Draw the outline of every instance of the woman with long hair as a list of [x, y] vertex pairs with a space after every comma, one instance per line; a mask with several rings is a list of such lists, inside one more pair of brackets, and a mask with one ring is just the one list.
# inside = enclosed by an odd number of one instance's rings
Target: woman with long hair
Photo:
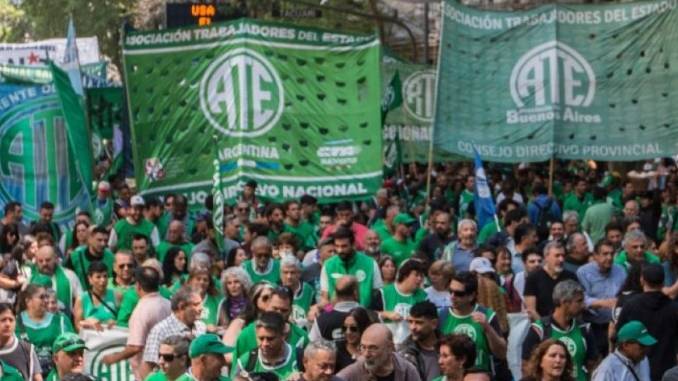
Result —
[[392, 284], [395, 281], [397, 273], [397, 267], [393, 258], [387, 255], [383, 255], [378, 262], [379, 267], [384, 285]]
[[521, 381], [575, 381], [572, 375], [573, 365], [573, 361], [566, 345], [562, 342], [555, 339], [547, 339], [538, 345], [534, 350], [527, 364], [526, 373]]
[[499, 284], [503, 290], [507, 313], [516, 313], [522, 311], [522, 299], [518, 290], [514, 285], [514, 274], [512, 268], [512, 258], [511, 254], [507, 248], [503, 246], [496, 248], [496, 257], [493, 263], [496, 273], [499, 278]]
[[186, 284], [198, 291], [203, 301], [203, 310], [201, 318], [211, 332], [215, 332], [217, 329], [218, 317], [218, 308], [221, 298], [208, 268], [197, 267], [190, 272]]
[[247, 252], [242, 246], [238, 246], [233, 248], [228, 252], [225, 266], [227, 269], [231, 267], [239, 267], [245, 260], [250, 259], [250, 257]]
[[0, 234], [0, 255], [11, 253], [12, 249], [20, 242], [19, 230], [17, 225], [13, 223], [9, 223], [4, 226]]
[[168, 288], [172, 287], [173, 284], [180, 283], [183, 277], [188, 274], [187, 267], [187, 256], [183, 249], [177, 245], [168, 250], [163, 260], [162, 266], [164, 278], [162, 283]]
[[254, 321], [263, 311], [267, 310], [269, 304], [273, 293], [274, 286], [266, 281], [262, 281], [254, 284], [249, 290], [248, 297], [248, 302], [238, 317], [232, 319], [223, 337], [224, 343], [229, 346], [234, 346], [238, 336], [244, 327]]
[[79, 329], [86, 328], [100, 330], [104, 327], [108, 328], [115, 324], [120, 303], [121, 295], [116, 295], [112, 288], [108, 288], [108, 271], [107, 266], [102, 262], [96, 261], [89, 264], [87, 276], [89, 285], [89, 289], [81, 294], [76, 300], [74, 310], [74, 318], [75, 326]]
[[69, 254], [79, 247], [87, 244], [89, 232], [89, 228], [90, 224], [86, 221], [78, 221], [73, 228], [72, 233], [66, 236], [65, 248], [64, 252], [66, 258]]
[[337, 340], [336, 344], [337, 350], [335, 371], [337, 372], [349, 365], [355, 362], [360, 355], [360, 342], [362, 334], [372, 322], [366, 309], [362, 307], [356, 307], [350, 311], [344, 319], [341, 328], [343, 339]]
[[252, 285], [251, 279], [245, 270], [240, 267], [228, 267], [222, 274], [221, 281], [224, 297], [218, 307], [218, 325], [222, 327], [227, 327], [231, 321], [240, 315], [245, 309], [249, 303], [248, 292]]
[[50, 371], [53, 366], [52, 357], [52, 346], [56, 338], [61, 334], [65, 332], [74, 332], [73, 326], [68, 318], [61, 313], [52, 313], [47, 311], [46, 300], [47, 295], [43, 286], [33, 284], [29, 284], [21, 294], [19, 300], [19, 313], [17, 314], [16, 331], [18, 337], [31, 343], [35, 346], [42, 370], [45, 376]]

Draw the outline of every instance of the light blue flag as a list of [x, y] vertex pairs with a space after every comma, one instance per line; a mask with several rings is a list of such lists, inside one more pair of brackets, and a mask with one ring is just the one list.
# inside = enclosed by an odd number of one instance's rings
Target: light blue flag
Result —
[[481, 158], [478, 152], [474, 149], [475, 157], [474, 163], [475, 167], [475, 178], [474, 201], [477, 222], [479, 230], [488, 223], [495, 222], [496, 224], [496, 215], [495, 204], [493, 200], [491, 191], [488, 184], [486, 175], [483, 167]]
[[72, 18], [70, 18], [68, 26], [66, 47], [63, 61], [60, 66], [63, 70], [67, 72], [73, 88], [80, 97], [84, 96], [78, 53], [76, 41], [76, 34], [74, 24]]

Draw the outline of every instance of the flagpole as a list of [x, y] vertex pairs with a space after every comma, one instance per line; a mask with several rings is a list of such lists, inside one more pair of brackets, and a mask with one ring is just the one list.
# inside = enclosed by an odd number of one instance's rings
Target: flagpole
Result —
[[426, 187], [427, 201], [427, 207], [431, 200], [431, 191], [430, 193], [431, 186], [431, 182], [433, 162], [433, 126], [431, 126], [431, 133], [429, 146], [428, 157], [427, 181]]
[[548, 195], [552, 197], [553, 191], [553, 185], [554, 165], [554, 158], [552, 155], [550, 159], [549, 170], [549, 176], [548, 191]]

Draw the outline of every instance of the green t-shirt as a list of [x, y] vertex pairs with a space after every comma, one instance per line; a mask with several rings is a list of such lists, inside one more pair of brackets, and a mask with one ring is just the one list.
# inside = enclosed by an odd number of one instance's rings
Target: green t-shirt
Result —
[[[441, 332], [444, 334], [458, 333], [465, 334], [471, 338], [475, 345], [477, 352], [475, 367], [482, 369], [490, 372], [492, 360], [488, 340], [481, 325], [473, 320], [470, 314], [465, 316], [461, 316], [454, 314], [453, 309], [449, 307], [446, 318], [441, 325]], [[495, 314], [493, 310], [476, 305], [473, 312], [483, 312], [488, 322], [495, 318]]]
[[280, 264], [277, 259], [271, 258], [269, 262], [268, 267], [264, 272], [258, 272], [255, 268], [253, 260], [247, 260], [243, 262], [241, 266], [243, 267], [250, 277], [253, 283], [264, 281], [268, 282], [272, 284], [278, 284], [280, 281]]
[[[481, 245], [486, 243], [488, 239], [492, 237], [495, 234], [500, 232], [495, 222], [492, 221], [485, 224], [478, 235], [477, 242]], [[503, 228], [503, 225], [500, 221], [500, 227]]]
[[181, 244], [173, 244], [167, 241], [162, 240], [155, 248], [158, 260], [163, 263], [167, 253], [171, 248], [176, 247], [180, 247], [182, 251], [186, 254], [187, 264], [190, 260], [190, 256], [194, 246], [192, 243], [188, 242]]
[[415, 244], [412, 240], [408, 239], [404, 242], [397, 240], [393, 237], [382, 242], [381, 247], [381, 252], [392, 257], [399, 268], [400, 264], [415, 254], [416, 250]]
[[305, 250], [309, 250], [315, 247], [317, 243], [317, 239], [315, 229], [312, 225], [302, 220], [297, 226], [293, 226], [286, 223], [283, 226], [283, 231], [291, 233], [295, 235], [301, 248]]
[[117, 237], [116, 250], [121, 250], [119, 249], [131, 250], [132, 243], [132, 239], [135, 234], [143, 234], [150, 239], [154, 229], [156, 228], [154, 224], [145, 219], [141, 219], [136, 225], [129, 223], [125, 218], [115, 223], [113, 229], [115, 230]]
[[52, 354], [52, 345], [57, 337], [63, 333], [68, 332], [75, 332], [72, 323], [66, 316], [61, 313], [51, 314], [53, 313], [47, 313], [41, 322], [35, 322], [30, 319], [25, 311], [19, 314], [16, 326], [16, 333], [18, 337], [29, 342], [34, 345], [37, 356], [41, 359], [49, 359], [51, 362]]
[[459, 207], [458, 216], [461, 218], [465, 218], [470, 205], [474, 202], [474, 193], [466, 189], [464, 189], [459, 197]]
[[[550, 338], [558, 340], [565, 344], [572, 357], [574, 366], [573, 373], [574, 376], [577, 381], [586, 381], [587, 378], [585, 370], [587, 349], [586, 346], [586, 341], [580, 325], [574, 321], [568, 329], [564, 331], [559, 328], [555, 324], [551, 324], [551, 331]], [[538, 320], [531, 325], [543, 334], [544, 326], [541, 320]]]
[[309, 328], [308, 326], [307, 313], [315, 301], [315, 292], [312, 286], [305, 282], [301, 282], [301, 289], [294, 296], [292, 311], [292, 320], [297, 324], [304, 327]]
[[[166, 381], [168, 380], [166, 375], [162, 371], [158, 370], [150, 374], [146, 377], [144, 381]], [[183, 377], [183, 375], [179, 377]]]
[[294, 373], [298, 371], [297, 363], [296, 352], [289, 344], [286, 349], [288, 354], [284, 362], [276, 366], [267, 366], [262, 363], [260, 355], [255, 363], [253, 369], [246, 369], [247, 365], [249, 361], [250, 353], [246, 353], [238, 358], [237, 363], [238, 366], [234, 366], [231, 376], [235, 377], [235, 373], [238, 369], [245, 370], [249, 372], [270, 372], [276, 374], [281, 381], [285, 381]]
[[338, 279], [345, 275], [352, 275], [356, 277], [359, 283], [359, 303], [366, 308], [370, 308], [374, 279], [375, 263], [374, 259], [361, 252], [356, 252], [353, 257], [349, 261], [345, 262], [337, 255], [332, 256], [323, 264], [321, 277], [327, 280], [327, 291], [329, 299], [332, 300], [335, 296], [335, 286]]
[[376, 232], [379, 237], [381, 242], [383, 242], [392, 237], [392, 233], [390, 231], [388, 227], [383, 219], [378, 219], [373, 225], [371, 229]]
[[580, 223], [583, 219], [585, 215], [586, 211], [593, 203], [593, 199], [591, 193], [585, 193], [583, 198], [579, 199], [574, 192], [570, 192], [566, 197], [563, 206], [563, 211], [576, 211], [578, 215]]
[[223, 297], [216, 295], [207, 294], [203, 300], [201, 320], [207, 325], [212, 325], [216, 326], [218, 323], [218, 308], [220, 304]]
[[410, 294], [404, 294], [400, 292], [395, 283], [384, 286], [380, 291], [382, 301], [383, 311], [396, 312], [401, 315], [402, 320], [395, 322], [384, 318], [384, 323], [391, 329], [395, 343], [400, 344], [406, 339], [409, 334], [409, 328], [407, 319], [412, 306], [417, 303], [426, 300], [427, 296], [426, 292], [419, 288]]
[[[257, 344], [255, 328], [255, 323], [253, 322], [243, 328], [236, 341], [233, 353], [233, 358], [238, 358], [256, 348], [257, 348]], [[289, 323], [290, 331], [289, 336], [286, 341], [290, 345], [295, 348], [305, 348], [309, 341], [308, 336], [305, 330], [295, 324]]]
[[80, 295], [83, 312], [83, 319], [94, 318], [100, 322], [106, 322], [117, 319], [117, 309], [118, 307], [114, 291], [108, 288], [102, 301], [107, 304], [105, 305], [101, 303], [95, 306], [92, 299], [93, 295], [88, 292], [84, 292]]
[[[67, 261], [67, 267], [71, 268], [75, 273], [80, 281], [83, 289], [88, 289], [89, 285], [87, 279], [87, 271], [91, 263], [86, 254], [88, 251], [88, 246], [82, 246], [72, 252]], [[108, 249], [104, 249], [103, 256], [98, 260], [103, 262], [107, 267], [109, 277], [112, 277], [113, 273], [114, 257], [113, 253]]]

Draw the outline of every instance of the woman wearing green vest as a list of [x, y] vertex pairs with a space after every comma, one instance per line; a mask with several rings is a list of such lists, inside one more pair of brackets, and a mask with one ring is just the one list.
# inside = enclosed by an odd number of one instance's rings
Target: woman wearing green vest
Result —
[[81, 246], [87, 245], [88, 231], [90, 224], [85, 221], [79, 221], [74, 226], [73, 230], [67, 232], [63, 236], [64, 246], [63, 244], [62, 251], [65, 256], [69, 256], [74, 250]]
[[208, 269], [198, 267], [190, 272], [189, 277], [186, 284], [198, 291], [203, 300], [203, 309], [201, 319], [207, 326], [209, 332], [213, 332], [217, 331], [218, 315], [218, 308], [222, 298], [217, 289]]
[[112, 289], [108, 287], [108, 270], [105, 264], [99, 261], [95, 261], [90, 264], [87, 277], [90, 286], [88, 290], [83, 292], [76, 300], [74, 311], [74, 318], [75, 326], [82, 330], [83, 328], [101, 330], [102, 327], [109, 327], [115, 324], [116, 319], [121, 296], [116, 294]]
[[263, 311], [267, 310], [273, 293], [273, 285], [265, 281], [253, 284], [248, 293], [248, 303], [241, 313], [236, 318], [232, 320], [223, 336], [224, 343], [229, 346], [234, 346], [239, 335], [244, 327], [248, 325], [256, 319]]
[[61, 334], [65, 332], [74, 332], [73, 326], [68, 318], [61, 313], [51, 313], [46, 310], [45, 301], [46, 294], [44, 287], [33, 284], [29, 284], [20, 297], [20, 312], [17, 317], [16, 328], [17, 336], [22, 339], [28, 341], [34, 345], [42, 369], [43, 375], [47, 375], [53, 366], [52, 357], [52, 345], [55, 339]]

